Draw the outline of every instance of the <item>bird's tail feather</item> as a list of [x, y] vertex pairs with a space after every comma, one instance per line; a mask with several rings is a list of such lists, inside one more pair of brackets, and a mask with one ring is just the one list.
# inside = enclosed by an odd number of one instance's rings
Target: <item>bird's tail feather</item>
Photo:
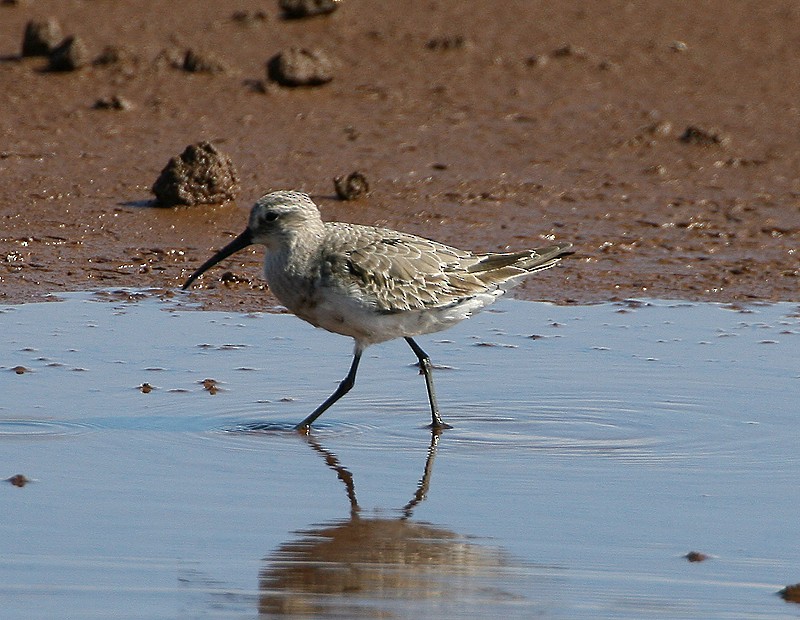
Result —
[[498, 283], [509, 279], [522, 276], [553, 267], [562, 257], [574, 253], [571, 249], [572, 245], [568, 243], [564, 243], [520, 252], [481, 255], [481, 259], [467, 270], [483, 281], [493, 281]]

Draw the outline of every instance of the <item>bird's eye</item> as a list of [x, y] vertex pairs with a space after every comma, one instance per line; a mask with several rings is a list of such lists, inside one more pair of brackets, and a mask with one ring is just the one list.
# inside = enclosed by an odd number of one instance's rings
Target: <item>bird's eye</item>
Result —
[[264, 220], [268, 222], [274, 222], [278, 217], [278, 213], [273, 211], [269, 212], [266, 212], [264, 216]]

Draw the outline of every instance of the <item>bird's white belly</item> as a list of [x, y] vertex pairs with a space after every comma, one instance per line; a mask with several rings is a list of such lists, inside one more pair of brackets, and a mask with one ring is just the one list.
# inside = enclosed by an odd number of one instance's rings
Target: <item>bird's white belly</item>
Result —
[[476, 296], [458, 304], [447, 307], [405, 311], [394, 313], [383, 313], [351, 297], [334, 293], [288, 308], [299, 317], [314, 325], [332, 332], [352, 337], [363, 346], [403, 337], [407, 337], [436, 332], [450, 327], [473, 314], [496, 299], [497, 293]]

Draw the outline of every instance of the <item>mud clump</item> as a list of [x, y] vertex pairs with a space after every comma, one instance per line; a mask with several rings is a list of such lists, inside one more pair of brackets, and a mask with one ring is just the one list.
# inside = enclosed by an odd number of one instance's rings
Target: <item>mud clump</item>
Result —
[[464, 49], [467, 45], [467, 39], [462, 35], [455, 35], [449, 36], [436, 37], [428, 40], [425, 45], [426, 49], [433, 51], [447, 51]]
[[16, 474], [6, 479], [6, 481], [12, 485], [20, 488], [26, 486], [31, 480], [22, 474]]
[[61, 26], [57, 20], [53, 18], [49, 18], [41, 21], [35, 20], [29, 21], [26, 25], [23, 37], [21, 56], [25, 57], [42, 56], [48, 56], [57, 46], [61, 42], [63, 38]]
[[299, 19], [332, 13], [338, 8], [339, 0], [280, 0], [279, 5], [285, 19]]
[[90, 55], [87, 47], [79, 37], [75, 36], [69, 36], [50, 53], [48, 69], [55, 72], [64, 72], [77, 70], [87, 65], [90, 61]]
[[132, 76], [139, 68], [141, 62], [141, 58], [138, 52], [127, 47], [114, 45], [110, 45], [105, 47], [97, 57], [91, 62], [95, 67], [109, 68], [126, 73]]
[[62, 40], [63, 38], [61, 27], [57, 20], [52, 17], [42, 21], [32, 20], [27, 23], [23, 37], [21, 56], [25, 57], [42, 56], [49, 56]]
[[181, 68], [186, 72], [199, 73], [208, 73], [213, 74], [226, 72], [229, 68], [223, 61], [212, 54], [207, 52], [202, 52], [191, 49], [188, 49], [184, 56]]
[[212, 395], [216, 395], [220, 388], [217, 381], [211, 378], [207, 378], [202, 381], [203, 389]]
[[233, 199], [238, 188], [238, 176], [230, 158], [218, 150], [213, 144], [204, 141], [187, 147], [179, 157], [172, 158], [163, 170], [152, 187], [158, 205], [163, 206], [210, 204], [218, 204]]
[[267, 78], [283, 86], [295, 87], [302, 86], [318, 86], [330, 82], [333, 78], [333, 63], [326, 53], [319, 49], [289, 48], [272, 57], [267, 63]]
[[730, 141], [730, 137], [715, 129], [707, 129], [692, 125], [689, 125], [679, 138], [682, 143], [703, 146], [726, 146]]
[[98, 110], [115, 110], [122, 111], [131, 109], [134, 106], [126, 99], [117, 95], [113, 95], [109, 97], [98, 98], [93, 105], [92, 108]]
[[800, 603], [800, 583], [796, 583], [798, 584], [789, 585], [784, 588], [778, 592], [778, 595], [786, 601], [794, 603]]
[[259, 23], [264, 23], [268, 21], [268, 16], [266, 12], [259, 10], [251, 12], [244, 10], [234, 11], [230, 18], [235, 22], [244, 25], [253, 25]]
[[337, 196], [342, 200], [349, 201], [356, 200], [366, 195], [369, 191], [369, 185], [365, 176], [361, 172], [355, 171], [346, 176], [340, 176], [333, 178], [334, 185]]

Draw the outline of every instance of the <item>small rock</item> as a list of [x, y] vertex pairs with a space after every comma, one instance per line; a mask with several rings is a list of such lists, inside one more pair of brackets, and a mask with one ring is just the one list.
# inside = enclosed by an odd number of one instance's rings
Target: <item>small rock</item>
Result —
[[268, 19], [266, 12], [260, 10], [251, 12], [244, 10], [240, 10], [235, 12], [231, 15], [231, 19], [236, 22], [243, 25], [252, 25], [261, 22], [266, 22]]
[[12, 369], [16, 374], [20, 375], [25, 373], [29, 371], [26, 367], [19, 365], [21, 366], [17, 366]]
[[283, 13], [285, 19], [297, 19], [321, 15], [329, 14], [335, 11], [339, 5], [339, 0], [279, 0], [279, 6]]
[[238, 176], [230, 158], [219, 151], [213, 144], [204, 141], [188, 146], [180, 156], [172, 158], [162, 171], [152, 188], [158, 203], [163, 206], [207, 204], [216, 204], [234, 199], [238, 184]]
[[207, 378], [202, 381], [203, 388], [207, 391], [212, 395], [215, 395], [219, 391], [219, 387], [217, 382], [215, 379]]
[[563, 58], [570, 57], [583, 60], [589, 57], [588, 51], [581, 47], [573, 45], [570, 43], [565, 43], [551, 52], [551, 58]]
[[222, 283], [227, 285], [244, 283], [249, 285], [250, 281], [250, 278], [240, 276], [231, 271], [225, 271], [219, 278]]
[[23, 487], [32, 481], [22, 474], [16, 474], [6, 479], [6, 481], [13, 485], [17, 487]]
[[60, 72], [77, 70], [85, 66], [89, 63], [89, 51], [81, 39], [75, 36], [69, 36], [59, 45], [52, 51], [49, 57], [49, 70]]
[[692, 562], [701, 562], [709, 559], [709, 556], [703, 553], [695, 551], [691, 551], [684, 556], [687, 561]]
[[467, 42], [465, 37], [461, 35], [455, 35], [451, 36], [436, 37], [427, 41], [425, 46], [428, 50], [437, 51], [447, 51], [461, 49], [465, 48]]
[[702, 146], [722, 146], [726, 145], [730, 142], [730, 138], [719, 131], [714, 129], [704, 129], [697, 126], [689, 125], [679, 139], [680, 141], [687, 144], [692, 144]]
[[93, 109], [106, 110], [128, 110], [132, 108], [132, 104], [128, 100], [116, 95], [109, 97], [97, 99], [93, 105]]
[[150, 393], [153, 389], [152, 385], [146, 382], [139, 387], [139, 388], [142, 393], [146, 394]]
[[777, 593], [787, 602], [800, 603], [800, 583], [787, 586]]
[[49, 18], [42, 21], [31, 20], [27, 23], [23, 37], [22, 50], [22, 56], [49, 56], [63, 38], [61, 27], [57, 20], [53, 18]]
[[620, 66], [619, 64], [609, 60], [601, 60], [597, 66], [599, 70], [604, 71], [608, 71], [615, 72], [620, 70]]
[[116, 65], [135, 66], [139, 64], [140, 59], [135, 52], [125, 47], [112, 45], [105, 47], [101, 53], [93, 60], [93, 64], [97, 66], [107, 66]]
[[357, 171], [355, 171], [346, 176], [339, 176], [334, 179], [334, 185], [337, 196], [342, 200], [350, 201], [360, 198], [368, 193], [369, 189], [369, 185], [365, 176]]
[[543, 66], [547, 63], [549, 59], [547, 55], [539, 54], [539, 55], [535, 54], [528, 57], [525, 61], [526, 65], [532, 67], [539, 66]]
[[267, 64], [267, 78], [284, 86], [296, 87], [301, 86], [316, 86], [328, 83], [333, 79], [333, 63], [324, 51], [317, 49], [291, 48], [281, 52], [270, 59]]
[[153, 67], [159, 69], [165, 67], [176, 69], [183, 69], [186, 53], [183, 51], [175, 47], [170, 47], [161, 50], [156, 56], [153, 62]]
[[344, 128], [344, 132], [346, 137], [349, 141], [356, 141], [360, 137], [360, 133], [357, 128], [351, 125], [349, 125]]
[[670, 43], [668, 47], [674, 52], [684, 52], [688, 51], [688, 45], [684, 42], [679, 40], [675, 40]]
[[206, 52], [200, 52], [190, 49], [185, 53], [182, 65], [182, 69], [187, 72], [206, 73], [221, 73], [227, 71], [227, 65], [213, 54]]

